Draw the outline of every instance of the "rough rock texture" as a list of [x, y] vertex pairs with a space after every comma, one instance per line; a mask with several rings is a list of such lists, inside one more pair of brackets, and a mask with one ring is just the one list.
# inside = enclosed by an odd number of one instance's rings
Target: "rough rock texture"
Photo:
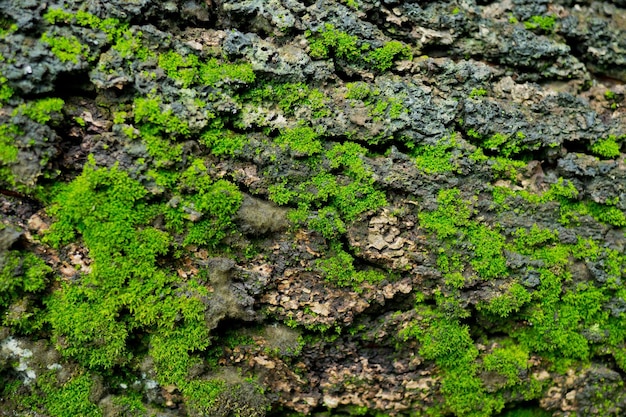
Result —
[[0, 0], [0, 411], [0, 416], [460, 416], [623, 416], [626, 410], [626, 329], [626, 3], [525, 0], [434, 2], [354, 0], [58, 1]]

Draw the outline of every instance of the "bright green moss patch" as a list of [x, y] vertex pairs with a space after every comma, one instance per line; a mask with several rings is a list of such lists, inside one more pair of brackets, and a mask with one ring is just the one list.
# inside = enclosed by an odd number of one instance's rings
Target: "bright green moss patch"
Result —
[[200, 64], [198, 71], [199, 82], [204, 85], [214, 85], [218, 83], [234, 83], [249, 84], [254, 82], [256, 77], [251, 65], [247, 63], [238, 64], [234, 63], [223, 63], [214, 58]]
[[360, 285], [364, 282], [375, 284], [383, 280], [387, 277], [381, 272], [372, 270], [361, 270], [357, 271], [354, 266], [354, 258], [342, 249], [338, 243], [332, 246], [332, 256], [318, 261], [317, 265], [324, 273], [326, 280], [340, 287], [350, 287], [357, 292], [361, 291]]
[[479, 89], [473, 88], [469, 95], [470, 98], [475, 98], [485, 96], [487, 93], [486, 89], [480, 88]]
[[625, 136], [618, 138], [613, 135], [611, 135], [606, 138], [599, 139], [591, 145], [590, 150], [595, 154], [608, 159], [615, 158], [620, 155], [620, 151], [621, 145], [617, 140], [622, 140]]
[[82, 57], [86, 58], [89, 53], [89, 48], [80, 42], [79, 39], [72, 35], [66, 37], [50, 34], [46, 32], [41, 36], [41, 41], [46, 44], [51, 48], [51, 52], [62, 62], [71, 62], [77, 64]]
[[217, 156], [227, 156], [232, 157], [238, 154], [247, 142], [247, 139], [245, 135], [238, 134], [227, 129], [208, 129], [201, 134], [200, 143], [204, 145], [209, 149], [211, 153]]
[[420, 224], [427, 229], [435, 233], [439, 239], [445, 239], [456, 234], [459, 227], [468, 225], [471, 211], [468, 205], [461, 199], [461, 195], [459, 189], [450, 189], [448, 190], [441, 190], [437, 198], [438, 206], [437, 210], [430, 212], [425, 212], [420, 214]]
[[[169, 252], [172, 241], [168, 234], [151, 226], [151, 221], [163, 210], [161, 205], [148, 203], [146, 189], [118, 168], [96, 168], [92, 158], [80, 176], [58, 195], [48, 212], [57, 219], [46, 236], [46, 241], [57, 247], [81, 236], [92, 260], [92, 271], [74, 282], [62, 284], [62, 289], [53, 293], [46, 302], [48, 308], [47, 319], [52, 329], [52, 339], [61, 349], [62, 353], [75, 359], [86, 367], [99, 369], [126, 364], [133, 356], [134, 347], [127, 344], [128, 338], [136, 332], [152, 333], [151, 350], [160, 373], [159, 379], [165, 383], [183, 384], [190, 360], [189, 354], [208, 347], [208, 328], [204, 317], [209, 291], [192, 278], [180, 283], [175, 273], [159, 266], [157, 260]], [[181, 188], [195, 193], [187, 200], [205, 217], [201, 222], [193, 223], [187, 236], [192, 243], [215, 245], [229, 226], [231, 217], [241, 203], [241, 197], [235, 187], [223, 180], [215, 181], [208, 177], [202, 161], [194, 163], [180, 178]], [[206, 233], [200, 236], [194, 233], [194, 227], [202, 227]]]
[[295, 128], [283, 130], [274, 141], [282, 147], [291, 149], [296, 156], [310, 156], [322, 152], [322, 145], [319, 139], [320, 135], [318, 131], [308, 126], [299, 126]]
[[[18, 127], [12, 124], [2, 124], [0, 127], [0, 163], [3, 165], [7, 165], [17, 161], [19, 150], [15, 144], [15, 138], [21, 133]], [[11, 181], [5, 175], [4, 178], [0, 177], [0, 179], [10, 183], [14, 181]], [[9, 171], [6, 175], [10, 175], [12, 180], [12, 175]]]
[[182, 87], [186, 88], [190, 86], [198, 76], [198, 68], [199, 62], [197, 56], [193, 55], [189, 55], [185, 57], [173, 51], [169, 51], [159, 55], [158, 62], [158, 66], [164, 69], [169, 77], [174, 79], [180, 82]]
[[218, 397], [228, 388], [224, 381], [217, 379], [211, 380], [194, 380], [184, 387], [183, 391], [186, 405], [197, 415], [210, 415]]
[[553, 32], [555, 27], [556, 21], [555, 16], [545, 15], [547, 16], [542, 16], [534, 15], [536, 16], [531, 16], [529, 20], [524, 22], [524, 26], [528, 29], [532, 30], [539, 29], [545, 32]]
[[309, 40], [310, 52], [311, 57], [316, 58], [326, 58], [332, 56], [349, 61], [354, 61], [359, 59], [363, 51], [369, 49], [369, 45], [365, 44], [359, 46], [358, 38], [338, 30], [332, 25], [327, 23], [320, 32], [313, 34], [309, 32], [306, 34]]
[[518, 283], [513, 283], [507, 292], [491, 299], [486, 303], [479, 305], [479, 310], [484, 311], [490, 314], [504, 318], [508, 317], [512, 313], [518, 312], [522, 306], [531, 301], [531, 295], [523, 286]]
[[328, 107], [329, 99], [318, 89], [309, 87], [306, 83], [275, 83], [269, 82], [261, 85], [242, 94], [242, 99], [244, 103], [259, 105], [265, 105], [269, 107], [277, 106], [285, 115], [294, 115], [297, 110], [304, 108], [310, 108], [313, 118], [330, 117], [330, 111]]
[[372, 46], [366, 42], [359, 41], [358, 37], [348, 34], [337, 29], [331, 24], [326, 23], [319, 31], [315, 32], [307, 31], [306, 36], [309, 42], [310, 54], [312, 58], [320, 59], [333, 58], [346, 61], [346, 62], [369, 66], [380, 72], [384, 72], [390, 69], [396, 60], [401, 59], [412, 59], [412, 50], [409, 46], [399, 41], [393, 40], [385, 43], [380, 47], [372, 50]]
[[84, 374], [72, 377], [69, 381], [57, 388], [56, 379], [56, 374], [53, 370], [47, 373], [38, 377], [37, 382], [37, 387], [41, 392], [42, 396], [34, 395], [29, 398], [35, 403], [35, 407], [39, 408], [42, 412], [52, 417], [74, 417], [78, 416], [95, 417], [99, 417], [103, 415], [97, 405], [89, 400], [93, 384], [93, 380], [89, 374]]
[[41, 259], [29, 252], [19, 251], [9, 251], [0, 256], [0, 313], [3, 317], [2, 324], [11, 327], [21, 333], [30, 333], [40, 328], [42, 323], [39, 306], [33, 306], [29, 297], [40, 292], [46, 288], [52, 269]]
[[[345, 222], [355, 221], [361, 213], [371, 210], [375, 210], [387, 204], [385, 193], [376, 187], [371, 172], [362, 159], [366, 151], [363, 147], [353, 142], [346, 142], [342, 144], [336, 144], [320, 156], [312, 156], [302, 162], [309, 163], [316, 167], [316, 174], [309, 178], [304, 178], [297, 181], [289, 181], [285, 179], [269, 187], [269, 199], [280, 205], [292, 204], [298, 207], [290, 216], [293, 221], [305, 224], [329, 238], [335, 237], [340, 230], [345, 230]], [[301, 141], [306, 134], [311, 134], [312, 129], [305, 127], [304, 132], [297, 140]], [[331, 172], [318, 168], [321, 165], [330, 166]], [[305, 149], [301, 147], [300, 151], [306, 150], [311, 151], [310, 141]], [[321, 156], [326, 160], [323, 164], [318, 160]], [[313, 141], [315, 151], [319, 149]]]
[[172, 109], [167, 105], [163, 103], [161, 98], [157, 96], [147, 97], [148, 98], [140, 97], [135, 99], [133, 105], [134, 117], [135, 123], [146, 122], [158, 127], [166, 133], [183, 136], [187, 136], [190, 132], [188, 123], [182, 120], [178, 117], [174, 115]]
[[13, 112], [13, 116], [22, 114], [36, 122], [42, 124], [49, 121], [52, 113], [60, 112], [64, 105], [64, 101], [59, 98], [47, 98], [28, 102], [17, 107]]
[[372, 51], [367, 56], [367, 60], [371, 62], [374, 68], [381, 72], [384, 72], [391, 68], [396, 60], [403, 59], [411, 60], [413, 55], [410, 47], [398, 41], [391, 41], [384, 44], [383, 46]]
[[456, 148], [456, 142], [454, 137], [441, 139], [435, 146], [428, 145], [417, 147], [413, 151], [418, 168], [427, 174], [443, 173], [448, 172], [452, 172], [458, 169], [458, 164], [453, 160], [454, 156], [452, 151]]
[[501, 397], [487, 392], [481, 379], [478, 374], [479, 370], [476, 360], [479, 353], [470, 334], [469, 327], [461, 324], [455, 319], [447, 317], [441, 313], [428, 307], [418, 305], [417, 309], [422, 320], [409, 323], [399, 334], [402, 339], [407, 340], [411, 338], [417, 339], [421, 346], [419, 352], [425, 359], [434, 361], [441, 370], [442, 376], [440, 390], [445, 402], [441, 409], [441, 414], [450, 413], [459, 416], [490, 416], [503, 408], [504, 402]]

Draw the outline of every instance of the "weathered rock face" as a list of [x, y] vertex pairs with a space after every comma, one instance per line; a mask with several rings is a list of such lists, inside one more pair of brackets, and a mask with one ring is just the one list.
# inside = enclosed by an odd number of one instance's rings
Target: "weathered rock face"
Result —
[[622, 416], [626, 407], [626, 290], [626, 110], [626, 2], [425, 2], [359, 0], [64, 1], [0, 0], [0, 415], [101, 416], [293, 416], [297, 415], [484, 416], [509, 415]]

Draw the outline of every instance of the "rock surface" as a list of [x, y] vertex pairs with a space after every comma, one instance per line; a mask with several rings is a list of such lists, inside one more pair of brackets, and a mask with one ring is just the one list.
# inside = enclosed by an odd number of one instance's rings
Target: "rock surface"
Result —
[[626, 358], [626, 4], [623, 0], [578, 3], [519, 0], [415, 3], [390, 0], [282, 0], [62, 1], [0, 0], [0, 416], [419, 416], [513, 416], [523, 412], [560, 417], [624, 415]]

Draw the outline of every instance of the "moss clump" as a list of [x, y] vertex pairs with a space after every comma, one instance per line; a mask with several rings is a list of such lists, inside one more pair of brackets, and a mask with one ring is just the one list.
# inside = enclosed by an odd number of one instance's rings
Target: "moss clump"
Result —
[[415, 148], [412, 152], [415, 157], [415, 161], [417, 165], [424, 173], [429, 174], [452, 172], [458, 169], [458, 165], [454, 160], [454, 156], [453, 151], [456, 147], [456, 143], [454, 136], [450, 138], [443, 138], [435, 145], [426, 145]]
[[480, 89], [474, 88], [473, 88], [470, 93], [469, 96], [471, 98], [475, 98], [485, 96], [487, 95], [487, 91], [483, 88], [478, 88]]
[[61, 111], [64, 105], [64, 101], [59, 98], [46, 98], [43, 99], [32, 101], [22, 104], [15, 109], [12, 114], [14, 116], [23, 115], [38, 123], [44, 124], [50, 120], [53, 114]]
[[3, 325], [12, 327], [20, 333], [31, 333], [40, 328], [42, 324], [40, 307], [32, 303], [32, 296], [46, 288], [49, 276], [52, 270], [44, 261], [30, 252], [18, 251], [10, 251], [0, 256], [0, 314], [3, 318]]
[[329, 99], [318, 89], [309, 87], [306, 83], [277, 83], [267, 82], [242, 94], [242, 101], [247, 104], [259, 105], [276, 106], [287, 116], [294, 115], [296, 111], [306, 108], [310, 109], [311, 115], [314, 119], [330, 116], [330, 111], [328, 107]]
[[344, 251], [338, 243], [332, 243], [332, 254], [330, 257], [318, 260], [317, 265], [323, 272], [327, 281], [341, 287], [352, 287], [353, 290], [358, 292], [362, 291], [361, 285], [365, 282], [374, 284], [382, 281], [387, 278], [382, 272], [371, 270], [364, 270], [356, 271], [354, 264], [354, 258], [348, 253]]
[[[372, 174], [362, 159], [366, 151], [363, 147], [353, 142], [346, 142], [342, 144], [335, 144], [322, 155], [314, 155], [301, 162], [314, 170], [311, 177], [290, 180], [285, 179], [269, 187], [269, 198], [274, 202], [281, 205], [292, 204], [298, 208], [290, 216], [293, 221], [306, 224], [322, 233], [328, 238], [332, 238], [338, 234], [340, 230], [345, 230], [345, 222], [355, 221], [361, 213], [383, 207], [386, 203], [385, 193], [376, 188]], [[323, 166], [329, 167], [331, 171], [321, 168]]]
[[34, 394], [27, 398], [24, 403], [31, 411], [35, 411], [54, 417], [73, 417], [77, 416], [96, 417], [102, 417], [102, 411], [90, 399], [91, 392], [94, 384], [91, 374], [85, 373], [74, 376], [68, 381], [62, 384], [58, 383], [56, 371], [50, 371], [38, 376]]
[[326, 23], [322, 30], [314, 35], [310, 32], [306, 32], [309, 39], [310, 55], [314, 58], [326, 58], [333, 56], [339, 59], [344, 59], [348, 61], [355, 61], [359, 59], [363, 51], [369, 49], [369, 45], [365, 44], [359, 46], [358, 38], [338, 30], [332, 24]]
[[317, 130], [307, 126], [299, 126], [295, 128], [283, 130], [275, 140], [275, 142], [284, 148], [288, 148], [293, 152], [295, 156], [310, 156], [321, 153], [323, 148], [319, 138], [321, 134]]
[[412, 59], [412, 51], [410, 47], [399, 41], [393, 40], [385, 43], [380, 47], [375, 49], [367, 42], [359, 41], [358, 37], [348, 34], [337, 29], [331, 24], [326, 23], [318, 32], [307, 31], [306, 35], [309, 42], [311, 57], [319, 59], [331, 58], [346, 62], [370, 67], [380, 72], [384, 72], [390, 69], [395, 61], [399, 59]]
[[[80, 176], [58, 195], [49, 211], [57, 219], [45, 240], [57, 247], [81, 236], [93, 262], [91, 273], [72, 283], [66, 283], [47, 300], [47, 319], [52, 329], [52, 338], [64, 355], [75, 359], [88, 368], [105, 369], [128, 363], [137, 347], [128, 345], [127, 340], [132, 334], [146, 332], [151, 334], [150, 348], [159, 372], [159, 381], [165, 384], [184, 384], [187, 368], [193, 362], [189, 354], [208, 347], [208, 328], [204, 313], [210, 292], [193, 278], [180, 283], [176, 275], [158, 265], [157, 259], [169, 252], [172, 240], [168, 234], [151, 226], [151, 222], [162, 210], [162, 205], [149, 203], [146, 189], [117, 168], [97, 169], [92, 158]], [[189, 227], [188, 240], [214, 245], [229, 225], [218, 222], [229, 222], [241, 198], [231, 185], [209, 179], [204, 166], [195, 162], [179, 179], [183, 186], [195, 191], [192, 201], [208, 218]], [[206, 235], [199, 236], [194, 227], [200, 227]]]
[[555, 16], [545, 15], [547, 16], [542, 16], [534, 15], [536, 16], [531, 16], [529, 20], [524, 22], [524, 26], [528, 29], [532, 30], [539, 29], [542, 31], [550, 33], [554, 31], [556, 20]]
[[391, 41], [384, 44], [383, 46], [372, 51], [367, 56], [367, 60], [371, 62], [374, 68], [380, 72], [384, 72], [391, 68], [396, 60], [403, 59], [411, 60], [413, 56], [410, 47], [398, 41]]
[[607, 138], [599, 139], [591, 145], [590, 150], [595, 154], [608, 159], [619, 157], [621, 145], [618, 141], [624, 139], [626, 136], [617, 138], [615, 135], [609, 135]]
[[79, 39], [72, 35], [66, 37], [53, 34], [46, 33], [41, 36], [41, 41], [46, 44], [51, 48], [51, 52], [62, 62], [71, 62], [78, 65], [80, 58], [87, 58], [89, 53], [89, 48], [80, 42]]

